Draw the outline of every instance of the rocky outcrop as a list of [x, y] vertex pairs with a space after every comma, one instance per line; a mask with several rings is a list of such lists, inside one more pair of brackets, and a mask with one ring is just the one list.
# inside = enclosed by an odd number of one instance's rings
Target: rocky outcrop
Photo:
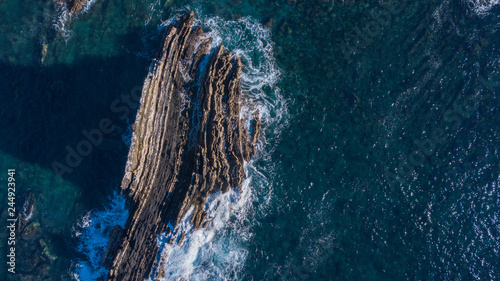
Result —
[[71, 14], [74, 14], [79, 12], [82, 10], [86, 3], [90, 1], [91, 0], [58, 0], [61, 2], [65, 3], [67, 6]]
[[207, 196], [215, 192], [225, 192], [232, 188], [239, 188], [244, 177], [243, 164], [253, 156], [260, 124], [256, 117], [250, 123], [250, 128], [244, 128], [240, 115], [240, 106], [243, 102], [240, 87], [241, 61], [221, 46], [210, 48], [211, 39], [206, 37], [200, 27], [193, 27], [194, 13], [176, 17], [166, 29], [164, 43], [157, 59], [153, 62], [143, 87], [140, 105], [133, 128], [134, 132], [121, 189], [129, 198], [130, 215], [125, 228], [121, 234], [114, 232], [113, 237], [120, 237], [120, 242], [112, 241], [105, 257], [110, 268], [108, 280], [141, 280], [150, 274], [159, 250], [156, 241], [159, 234], [170, 231], [168, 224], [177, 225], [191, 207], [195, 209], [189, 217], [194, 228], [205, 227], [208, 215], [204, 209]]

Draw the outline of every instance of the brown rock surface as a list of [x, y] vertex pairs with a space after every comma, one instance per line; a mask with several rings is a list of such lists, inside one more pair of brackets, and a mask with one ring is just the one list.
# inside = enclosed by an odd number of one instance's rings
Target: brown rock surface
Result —
[[74, 14], [80, 12], [86, 3], [90, 1], [91, 0], [58, 0], [61, 2], [66, 4], [71, 14]]
[[194, 228], [204, 227], [207, 216], [204, 207], [207, 196], [217, 191], [224, 192], [240, 186], [244, 176], [243, 164], [254, 155], [254, 147], [260, 125], [256, 116], [251, 122], [251, 132], [242, 126], [240, 118], [240, 105], [242, 101], [240, 86], [241, 60], [232, 56], [222, 45], [211, 50], [210, 39], [206, 37], [200, 27], [193, 27], [194, 13], [179, 16], [166, 30], [163, 47], [153, 64], [143, 86], [140, 108], [137, 115], [125, 173], [122, 183], [122, 190], [129, 198], [130, 215], [122, 234], [115, 233], [114, 237], [121, 237], [121, 243], [114, 242], [108, 246], [107, 253], [112, 255], [108, 280], [141, 280], [150, 274], [158, 252], [156, 239], [161, 232], [169, 231], [167, 226], [169, 222], [176, 226], [190, 208], [195, 207], [190, 218]]

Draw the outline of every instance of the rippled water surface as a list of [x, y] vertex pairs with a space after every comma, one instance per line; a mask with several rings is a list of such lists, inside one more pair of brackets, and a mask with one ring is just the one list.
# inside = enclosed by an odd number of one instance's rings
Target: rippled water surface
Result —
[[[178, 228], [188, 234], [179, 247], [163, 243], [166, 237], [159, 235], [157, 242], [168, 257], [165, 280], [369, 280], [500, 280], [500, 210], [499, 183], [500, 119], [498, 93], [500, 86], [500, 4], [495, 0], [408, 1], [302, 0], [263, 1], [259, 0], [183, 1], [172, 0], [138, 1], [94, 0], [79, 14], [71, 16], [63, 5], [50, 1], [5, 0], [0, 2], [0, 95], [0, 182], [7, 187], [7, 169], [16, 168], [16, 211], [24, 218], [18, 234], [16, 276], [3, 271], [0, 280], [94, 280], [107, 273], [100, 263], [111, 227], [124, 223], [128, 214], [122, 197], [117, 194], [125, 164], [137, 104], [134, 98], [160, 45], [161, 32], [175, 14], [193, 10], [197, 13], [197, 25], [243, 60], [242, 92], [249, 101], [242, 114], [252, 114], [256, 108], [264, 125], [256, 157], [245, 167], [247, 178], [242, 189], [212, 196], [206, 206], [214, 220], [205, 230], [192, 231], [188, 222]], [[84, 157], [72, 157], [89, 135], [99, 140]], [[6, 264], [7, 232], [1, 231], [1, 263]], [[113, 123], [111, 132], [95, 135], [104, 119]], [[2, 204], [2, 220], [6, 225], [7, 205]], [[6, 198], [6, 188], [2, 188], [1, 198]]]

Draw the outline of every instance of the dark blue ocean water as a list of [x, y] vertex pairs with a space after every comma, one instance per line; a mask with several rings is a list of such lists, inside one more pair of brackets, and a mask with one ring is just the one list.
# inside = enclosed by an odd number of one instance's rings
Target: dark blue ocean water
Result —
[[[108, 238], [107, 229], [126, 220], [128, 214], [118, 190], [123, 174], [137, 102], [134, 96], [141, 87], [161, 40], [161, 31], [175, 14], [195, 10], [199, 26], [245, 61], [241, 90], [249, 101], [244, 114], [259, 109], [263, 130], [256, 157], [245, 167], [248, 178], [240, 190], [214, 195], [206, 208], [213, 209], [220, 202], [211, 224], [204, 231], [192, 231], [186, 222], [178, 227], [189, 234], [180, 246], [163, 245], [163, 253], [169, 255], [166, 280], [366, 280], [500, 280], [500, 160], [500, 119], [498, 93], [500, 86], [500, 7], [497, 0], [393, 1], [288, 0], [272, 1], [250, 0], [200, 1], [155, 0], [138, 1], [94, 0], [80, 14], [70, 15], [64, 6], [53, 1], [2, 0], [0, 4], [0, 147], [1, 221], [0, 244], [2, 269], [0, 280], [93, 280], [107, 273], [99, 264]], [[23, 219], [16, 236], [16, 274], [7, 273], [7, 169], [16, 169], [16, 213]], [[101, 130], [103, 124], [112, 124], [111, 130]]]

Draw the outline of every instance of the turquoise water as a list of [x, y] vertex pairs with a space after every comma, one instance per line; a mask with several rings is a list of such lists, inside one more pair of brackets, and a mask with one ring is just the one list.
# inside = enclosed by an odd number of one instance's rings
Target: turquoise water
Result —
[[[4, 0], [0, 4], [0, 87], [3, 99], [0, 108], [0, 182], [7, 186], [7, 169], [16, 168], [16, 205], [19, 213], [30, 213], [29, 204], [24, 212], [23, 203], [30, 198], [35, 207], [18, 238], [16, 276], [2, 271], [2, 280], [29, 280], [30, 275], [45, 280], [93, 280], [107, 272], [99, 265], [109, 226], [122, 223], [127, 214], [117, 193], [123, 173], [137, 102], [132, 98], [141, 85], [159, 45], [162, 28], [177, 13], [195, 9], [200, 26], [245, 61], [242, 89], [250, 102], [245, 114], [259, 108], [264, 130], [255, 159], [246, 166], [248, 178], [241, 190], [213, 197], [207, 209], [222, 202], [207, 230], [192, 232], [188, 223], [179, 227], [190, 234], [181, 246], [164, 245], [163, 251], [170, 256], [166, 269], [168, 281], [183, 277], [194, 280], [500, 280], [499, 113], [499, 42], [500, 5], [495, 1], [322, 1], [267, 1], [249, 0], [227, 1], [132, 1], [94, 0], [82, 14], [69, 16], [61, 6], [51, 1]], [[85, 149], [81, 143], [108, 118], [114, 126], [80, 160], [68, 157], [72, 150]], [[7, 232], [1, 233], [1, 262], [5, 265]], [[2, 203], [2, 221], [6, 221], [7, 207]], [[2, 188], [2, 198], [6, 198], [6, 188]]]

